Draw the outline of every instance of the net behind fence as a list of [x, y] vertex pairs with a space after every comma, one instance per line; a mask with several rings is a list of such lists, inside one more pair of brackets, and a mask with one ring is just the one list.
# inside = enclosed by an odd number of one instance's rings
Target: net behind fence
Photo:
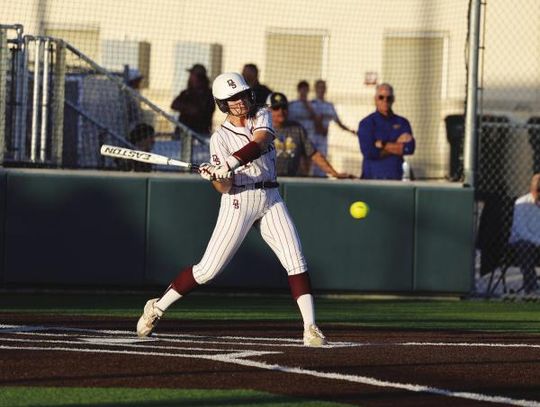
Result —
[[[8, 113], [0, 126], [4, 165], [118, 169], [142, 171], [168, 170], [168, 167], [131, 166], [98, 156], [99, 145], [105, 143], [134, 147], [197, 163], [208, 161], [208, 136], [225, 117], [219, 110], [210, 112], [210, 121], [182, 106], [180, 95], [199, 101], [196, 113], [207, 109], [202, 101], [213, 79], [222, 72], [241, 72], [246, 63], [257, 65], [259, 82], [295, 101], [299, 98], [296, 85], [304, 79], [309, 85], [308, 101], [315, 100], [314, 83], [321, 78], [326, 84], [325, 100], [332, 103], [341, 124], [356, 131], [360, 120], [375, 111], [375, 85], [386, 82], [393, 85], [395, 92], [394, 112], [409, 119], [416, 142], [414, 154], [405, 157], [416, 180], [463, 181], [464, 107], [466, 102], [469, 1], [358, 1], [338, 0], [324, 4], [308, 1], [277, 0], [271, 3], [239, 0], [233, 3], [206, 0], [174, 2], [126, 1], [49, 0], [45, 2], [23, 0], [15, 7], [3, 6], [0, 63], [0, 107]], [[482, 7], [477, 173], [478, 232], [477, 241], [476, 294], [486, 294], [491, 276], [493, 286], [501, 274], [507, 275], [506, 288], [517, 291], [522, 280], [518, 260], [531, 257], [513, 253], [508, 244], [515, 199], [527, 193], [532, 175], [540, 170], [540, 3], [535, 0], [508, 2], [489, 0]], [[322, 147], [335, 170], [360, 176], [364, 157], [357, 137], [329, 118], [329, 127]], [[203, 79], [202, 89], [193, 91], [193, 75]], [[493, 292], [501, 295], [505, 290], [502, 279]], [[14, 23], [24, 25], [24, 33], [35, 36], [22, 41], [21, 28]], [[43, 88], [43, 77], [48, 76], [48, 89]], [[47, 46], [37, 45], [52, 37]], [[40, 93], [38, 99], [33, 98], [35, 88]], [[35, 78], [40, 77], [40, 86], [35, 87]]]
[[[467, 2], [457, 0], [438, 4], [418, 0], [407, 2], [353, 2], [344, 0], [316, 6], [310, 2], [280, 0], [270, 7], [266, 3], [242, 1], [232, 4], [203, 1], [167, 2], [158, 6], [149, 1], [139, 2], [136, 7], [126, 1], [111, 3], [100, 0], [93, 2], [58, 0], [39, 3], [23, 0], [20, 7], [8, 10], [3, 19], [23, 24], [27, 34], [49, 36], [61, 39], [105, 69], [122, 77], [123, 73], [138, 72], [142, 78], [137, 90], [166, 113], [186, 123], [190, 112], [180, 113], [172, 107], [174, 99], [187, 87], [191, 69], [196, 63], [204, 66], [208, 80], [212, 81], [221, 72], [242, 70], [245, 64], [253, 63], [258, 69], [259, 81], [272, 90], [284, 93], [291, 102], [298, 99], [297, 84], [304, 79], [310, 86], [308, 100], [315, 100], [314, 83], [321, 78], [326, 82], [325, 100], [332, 103], [339, 119], [345, 128], [356, 130], [360, 119], [375, 111], [375, 84], [390, 82], [396, 91], [395, 111], [409, 119], [418, 142], [415, 153], [407, 158], [417, 179], [445, 179], [448, 175], [449, 148], [444, 123], [444, 116], [463, 112], [465, 89], [465, 66], [464, 51], [467, 32]], [[114, 108], [111, 93], [98, 85], [99, 81], [87, 81], [82, 78], [95, 72], [95, 67], [87, 67], [77, 54], [68, 50], [66, 57], [66, 81], [69, 85], [68, 95], [81, 92], [83, 117], [78, 119], [84, 123], [93, 119], [103, 124], [111, 123], [110, 131], [123, 137], [119, 115], [123, 109], [118, 97]], [[322, 121], [330, 127], [323, 129], [321, 147], [336, 170], [360, 176], [362, 157], [357, 137], [342, 128], [329, 116]], [[144, 115], [143, 122], [152, 126], [157, 135], [154, 149], [178, 155], [182, 146], [165, 115]], [[90, 127], [100, 127], [86, 123], [76, 136], [77, 154], [88, 154], [97, 136], [87, 136]], [[95, 118], [86, 110], [92, 94], [99, 95], [102, 88], [104, 111], [111, 116]], [[204, 143], [196, 141], [183, 147], [192, 147], [196, 162], [207, 158]], [[72, 166], [93, 167], [97, 165], [95, 158], [66, 157]], [[215, 111], [210, 128], [215, 128], [223, 119], [221, 112]], [[66, 116], [74, 109], [66, 106]]]

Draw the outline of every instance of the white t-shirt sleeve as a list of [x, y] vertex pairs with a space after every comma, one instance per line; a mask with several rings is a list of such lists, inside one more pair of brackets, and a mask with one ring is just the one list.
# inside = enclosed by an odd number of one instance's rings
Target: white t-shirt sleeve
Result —
[[511, 243], [515, 243], [521, 240], [530, 242], [540, 247], [540, 210], [534, 203], [530, 194], [519, 198], [516, 202], [514, 207], [512, 227], [509, 242]]

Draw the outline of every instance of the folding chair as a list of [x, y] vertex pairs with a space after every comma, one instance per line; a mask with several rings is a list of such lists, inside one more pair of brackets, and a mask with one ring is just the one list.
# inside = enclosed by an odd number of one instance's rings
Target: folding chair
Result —
[[[513, 266], [517, 266], [516, 261], [519, 255], [518, 251], [516, 247], [510, 244], [503, 245], [504, 246], [502, 255], [497, 268], [490, 273], [490, 277], [488, 287], [485, 294], [489, 297], [492, 297], [500, 283], [502, 283], [503, 288], [503, 292], [505, 295], [508, 291], [506, 283], [506, 274], [509, 268]], [[500, 275], [496, 280], [494, 285], [492, 286], [494, 278], [495, 273], [498, 269], [500, 271]], [[523, 291], [523, 284], [522, 286], [517, 292]]]
[[[508, 270], [515, 262], [515, 254], [512, 246], [508, 244], [512, 222], [513, 212], [513, 207], [515, 198], [504, 195], [492, 194], [486, 195], [484, 201], [484, 207], [481, 215], [478, 234], [478, 245], [481, 252], [481, 265], [480, 272], [482, 276], [490, 273], [490, 278], [485, 295], [489, 297], [493, 296], [498, 286], [502, 283], [504, 292], [507, 292], [506, 279], [506, 274]], [[496, 279], [494, 284], [495, 274], [499, 270], [501, 275]]]

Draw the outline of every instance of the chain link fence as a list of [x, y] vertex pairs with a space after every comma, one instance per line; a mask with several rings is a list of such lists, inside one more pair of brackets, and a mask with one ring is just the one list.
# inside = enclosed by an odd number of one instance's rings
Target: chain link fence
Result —
[[[7, 7], [2, 21], [22, 23], [27, 34], [61, 39], [101, 67], [122, 77], [126, 64], [129, 71], [137, 70], [143, 77], [139, 93], [166, 113], [155, 116], [144, 115], [143, 122], [153, 126], [157, 136], [154, 150], [163, 153], [169, 150], [175, 159], [182, 149], [182, 137], [166, 136], [174, 132], [166, 115], [178, 119], [179, 113], [172, 108], [172, 102], [181, 91], [186, 90], [190, 74], [186, 71], [197, 63], [205, 66], [210, 82], [221, 72], [241, 71], [245, 64], [253, 63], [259, 68], [259, 81], [274, 91], [283, 92], [290, 101], [298, 99], [297, 84], [304, 79], [310, 85], [309, 101], [316, 99], [314, 84], [319, 78], [326, 82], [325, 100], [333, 104], [337, 115], [346, 128], [356, 130], [360, 120], [375, 111], [374, 93], [376, 84], [390, 82], [396, 91], [395, 112], [409, 119], [418, 142], [414, 155], [407, 158], [417, 180], [448, 180], [449, 146], [443, 121], [447, 115], [463, 113], [465, 93], [465, 65], [464, 50], [466, 46], [468, 0], [433, 2], [422, 0], [380, 2], [373, 0], [356, 1], [340, 0], [315, 7], [310, 0], [279, 0], [270, 8], [267, 3], [240, 0], [233, 6], [239, 10], [248, 10], [251, 17], [231, 11], [230, 5], [209, 0], [173, 2], [161, 7], [149, 0], [143, 0], [135, 7], [126, 0], [119, 0], [114, 8], [105, 0], [88, 1], [49, 0], [45, 2], [22, 0], [17, 8]], [[118, 98], [97, 78], [85, 80], [84, 75], [104, 74], [67, 49], [66, 98], [82, 89], [81, 121], [85, 123], [82, 129], [78, 129], [76, 147], [68, 146], [70, 166], [93, 167], [98, 164], [90, 156], [97, 136], [86, 134], [99, 133], [98, 124], [113, 123], [109, 131], [125, 138], [126, 107], [104, 108]], [[360, 176], [363, 158], [357, 137], [339, 126], [335, 120], [328, 119], [327, 157], [335, 170]], [[196, 138], [188, 147], [192, 147], [192, 161], [208, 160], [203, 147]], [[216, 110], [212, 122], [214, 130], [225, 117]], [[89, 94], [99, 95], [99, 88], [104, 94], [101, 108]], [[72, 106], [65, 104], [66, 115], [74, 113]], [[146, 104], [140, 101], [144, 112]]]
[[[477, 188], [478, 215], [476, 294], [499, 298], [534, 298], [538, 295], [535, 265], [540, 265], [539, 245], [540, 239], [538, 224], [540, 214], [533, 203], [523, 205], [530, 206], [524, 218], [514, 218], [514, 210], [517, 199], [530, 192], [532, 174], [540, 173], [540, 29], [538, 23], [540, 12], [540, 3], [522, 1], [513, 5], [488, 0], [484, 6], [483, 23], [481, 81], [478, 139]], [[537, 243], [531, 245], [517, 244], [511, 238], [512, 228], [516, 234], [518, 229], [527, 232]], [[505, 63], [506, 69], [499, 68], [501, 63]]]
[[196, 144], [200, 149], [208, 151], [208, 144], [204, 138], [182, 124], [139, 93], [137, 85], [141, 76], [126, 65], [124, 70], [117, 72], [108, 71], [70, 44], [54, 37], [24, 35], [22, 25], [0, 25], [2, 73], [0, 77], [2, 100], [1, 110], [6, 112], [1, 123], [2, 157], [3, 165], [9, 167], [54, 167], [84, 169], [109, 169], [147, 171], [159, 169], [170, 170], [167, 166], [160, 167], [126, 164], [125, 160], [106, 159], [99, 154], [101, 144], [111, 144], [146, 150], [154, 149], [165, 155], [189, 161], [193, 158], [192, 144]]

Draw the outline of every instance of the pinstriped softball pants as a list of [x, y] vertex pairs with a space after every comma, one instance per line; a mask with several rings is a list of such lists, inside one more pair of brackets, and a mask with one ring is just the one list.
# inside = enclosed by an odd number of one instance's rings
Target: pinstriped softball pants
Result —
[[216, 225], [201, 261], [193, 267], [193, 277], [197, 283], [203, 284], [213, 279], [224, 269], [238, 250], [250, 229], [255, 224], [259, 229], [262, 237], [274, 252], [289, 275], [301, 274], [307, 270], [306, 262], [302, 252], [301, 244], [295, 227], [277, 188], [267, 189], [249, 189], [245, 190], [233, 187], [230, 193], [222, 195], [220, 209]]

